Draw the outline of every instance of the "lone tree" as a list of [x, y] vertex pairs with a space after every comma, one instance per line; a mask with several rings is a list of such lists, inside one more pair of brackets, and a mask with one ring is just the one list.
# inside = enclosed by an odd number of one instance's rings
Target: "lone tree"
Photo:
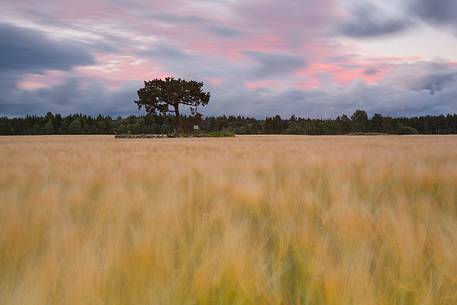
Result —
[[139, 99], [135, 102], [140, 110], [144, 106], [147, 114], [165, 115], [169, 113], [174, 113], [176, 118], [175, 123], [175, 129], [178, 134], [181, 126], [180, 121], [180, 111], [179, 106], [182, 105], [189, 106], [192, 116], [200, 115], [197, 111], [197, 107], [201, 105], [204, 106], [208, 104], [210, 97], [210, 93], [202, 90], [203, 82], [189, 81], [182, 79], [175, 79], [172, 77], [168, 77], [163, 80], [161, 79], [156, 79], [144, 82], [144, 87], [137, 91]]

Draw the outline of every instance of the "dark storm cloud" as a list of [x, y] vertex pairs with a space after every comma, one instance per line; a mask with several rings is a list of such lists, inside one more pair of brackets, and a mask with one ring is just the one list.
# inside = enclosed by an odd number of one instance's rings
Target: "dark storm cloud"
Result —
[[68, 41], [55, 41], [48, 38], [41, 32], [34, 30], [22, 28], [2, 23], [0, 26], [0, 72], [9, 71], [32, 72], [39, 72], [50, 69], [64, 70], [68, 70], [77, 65], [88, 65], [94, 62], [93, 58], [81, 45]]
[[[350, 114], [356, 109], [365, 109], [370, 114], [377, 113], [404, 116], [449, 113], [457, 113], [457, 75], [454, 69], [444, 64], [430, 63], [398, 65], [395, 71], [383, 81], [372, 85], [356, 82], [348, 86], [339, 86], [329, 83], [322, 88], [304, 90], [288, 89], [278, 91], [268, 88], [261, 90], [249, 90], [234, 79], [223, 86], [211, 87], [212, 99], [208, 106], [200, 110], [206, 115], [247, 115], [259, 118], [278, 114], [286, 118], [293, 114], [304, 117], [335, 117], [342, 114]], [[3, 92], [0, 96], [0, 115], [44, 114], [48, 111], [65, 114], [79, 112], [95, 115], [99, 113], [115, 115], [140, 114], [132, 101], [136, 98], [136, 91], [141, 85], [140, 81], [130, 83], [119, 89], [107, 88], [103, 82], [72, 77], [61, 84], [52, 87], [35, 90], [22, 90], [15, 87], [13, 81], [0, 80]]]
[[354, 6], [350, 12], [349, 19], [339, 25], [337, 32], [349, 37], [358, 38], [373, 38], [405, 32], [414, 28], [413, 26], [420, 20], [428, 24], [454, 27], [457, 33], [457, 0], [407, 0], [403, 12], [404, 16], [390, 16], [372, 4], [361, 4]]
[[409, 29], [412, 24], [412, 22], [406, 18], [387, 16], [376, 7], [372, 5], [365, 4], [357, 6], [354, 8], [349, 19], [341, 24], [338, 30], [341, 33], [346, 36], [356, 38], [368, 38], [377, 37], [395, 34], [403, 32]]
[[2, 93], [0, 97], [0, 115], [22, 115], [26, 113], [42, 113], [47, 108], [57, 108], [61, 109], [71, 107], [76, 111], [81, 112], [81, 104], [77, 102], [70, 106], [67, 102], [72, 98], [76, 98], [81, 95], [80, 88], [77, 82], [40, 90], [28, 91], [17, 88], [16, 84], [28, 73], [43, 73], [49, 70], [60, 70], [67, 71], [76, 66], [93, 64], [94, 60], [91, 54], [80, 44], [68, 40], [60, 41], [50, 39], [40, 31], [23, 28], [3, 23], [0, 26], [0, 89]]
[[344, 24], [341, 29], [342, 33], [349, 37], [360, 38], [366, 38], [373, 37], [382, 36], [399, 33], [404, 31], [409, 27], [409, 23], [402, 20], [389, 20], [381, 21], [368, 18], [364, 18], [356, 22], [352, 22]]
[[360, 108], [365, 109], [372, 113], [377, 112], [393, 115], [404, 115], [408, 116], [432, 114], [453, 113], [457, 112], [457, 71], [454, 66], [445, 63], [435, 62], [417, 62], [419, 63], [397, 65], [392, 73], [386, 76], [385, 80], [373, 85], [369, 85], [357, 84], [343, 90], [338, 93], [339, 97], [349, 103], [348, 106], [360, 105]]
[[[341, 8], [355, 1], [333, 0], [273, 0], [219, 1], [201, 0], [197, 1], [95, 0], [89, 7], [85, 1], [46, 1], [32, 7], [27, 1], [0, 1], [0, 6], [5, 22], [23, 24], [41, 31], [0, 24], [0, 115], [20, 115], [51, 112], [126, 115], [139, 113], [133, 101], [142, 79], [154, 75], [167, 75], [204, 81], [212, 96], [211, 103], [202, 112], [207, 115], [240, 114], [261, 117], [278, 114], [286, 117], [292, 114], [315, 117], [332, 117], [361, 108], [373, 113], [412, 115], [457, 112], [457, 80], [452, 58], [442, 65], [419, 65], [403, 66], [398, 62], [409, 62], [414, 59], [391, 59], [371, 53], [361, 54], [356, 43], [351, 45], [340, 39], [342, 34], [362, 39], [373, 37], [381, 40], [387, 35], [412, 31], [419, 20], [434, 25], [455, 25], [455, 1], [437, 0], [399, 0], [407, 9], [399, 13], [400, 7], [386, 2], [373, 8], [354, 7], [347, 20], [342, 22]], [[75, 66], [94, 63], [91, 54], [97, 54], [97, 63], [88, 69], [70, 69]], [[67, 40], [51, 40], [44, 32], [67, 38]], [[72, 70], [55, 76], [46, 70]], [[427, 35], [416, 43], [427, 43]], [[38, 86], [33, 83], [36, 78]]]
[[61, 84], [52, 87], [33, 90], [23, 90], [19, 89], [14, 86], [9, 86], [4, 94], [0, 95], [0, 116], [21, 116], [25, 114], [43, 114], [49, 111], [62, 114], [83, 113], [92, 115], [103, 114], [109, 114], [114, 116], [121, 115], [127, 115], [139, 112], [134, 102], [136, 91], [140, 86], [140, 82], [132, 83], [119, 89], [109, 89], [102, 82], [92, 81], [77, 77], [71, 77]]
[[300, 56], [287, 55], [285, 54], [268, 53], [249, 51], [248, 52], [244, 52], [244, 54], [255, 61], [256, 61], [257, 65], [253, 72], [256, 77], [263, 78], [275, 78], [275, 77], [293, 72], [305, 67], [306, 63], [304, 58]]
[[422, 78], [418, 80], [415, 89], [418, 90], [425, 90], [429, 91], [432, 96], [437, 92], [442, 90], [450, 86], [456, 85], [454, 80], [457, 80], [457, 72], [447, 72], [445, 73], [434, 73], [427, 75]]
[[414, 0], [412, 5], [414, 13], [425, 21], [436, 24], [446, 25], [446, 24], [455, 26], [457, 27], [457, 0]]
[[[392, 115], [412, 116], [417, 115], [457, 113], [457, 74], [455, 68], [442, 63], [423, 62], [415, 64], [403, 64], [395, 66], [392, 74], [387, 75], [385, 80], [372, 84], [366, 84], [361, 81], [345, 86], [337, 86], [330, 80], [320, 88], [312, 89], [293, 89], [278, 91], [267, 88], [260, 90], [245, 90], [234, 92], [229, 89], [216, 89], [213, 97], [218, 101], [209, 105], [207, 114], [240, 114], [254, 116], [260, 118], [277, 114], [287, 118], [292, 114], [305, 117], [335, 117], [342, 114], [351, 114], [357, 109], [365, 109], [369, 114], [378, 113]], [[229, 88], [237, 85], [230, 85]]]

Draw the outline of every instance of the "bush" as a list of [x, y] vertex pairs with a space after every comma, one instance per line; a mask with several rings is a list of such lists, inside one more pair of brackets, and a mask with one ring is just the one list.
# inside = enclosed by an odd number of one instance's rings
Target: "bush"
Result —
[[235, 135], [235, 134], [229, 131], [225, 130], [220, 130], [222, 131], [216, 131], [208, 133], [207, 137], [234, 137]]
[[408, 126], [401, 126], [398, 131], [398, 134], [401, 135], [415, 135], [420, 133], [414, 128], [409, 126]]

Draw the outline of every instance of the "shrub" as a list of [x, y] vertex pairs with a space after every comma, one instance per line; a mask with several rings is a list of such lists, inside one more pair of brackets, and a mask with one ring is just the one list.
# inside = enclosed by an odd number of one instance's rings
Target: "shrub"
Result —
[[220, 131], [216, 131], [208, 133], [208, 137], [233, 137], [236, 135], [230, 131], [226, 130], [222, 130]]
[[419, 133], [415, 128], [408, 126], [401, 126], [398, 131], [398, 134], [401, 135], [412, 135], [419, 134]]

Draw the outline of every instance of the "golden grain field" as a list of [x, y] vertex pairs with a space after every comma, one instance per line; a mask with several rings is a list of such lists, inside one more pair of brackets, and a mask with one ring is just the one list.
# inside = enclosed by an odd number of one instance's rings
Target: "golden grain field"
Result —
[[106, 136], [1, 137], [0, 143], [0, 305], [140, 305], [147, 304], [206, 305], [245, 304], [370, 305], [457, 305], [457, 136], [314, 137], [290, 136], [241, 137], [221, 139], [151, 139], [121, 140]]

